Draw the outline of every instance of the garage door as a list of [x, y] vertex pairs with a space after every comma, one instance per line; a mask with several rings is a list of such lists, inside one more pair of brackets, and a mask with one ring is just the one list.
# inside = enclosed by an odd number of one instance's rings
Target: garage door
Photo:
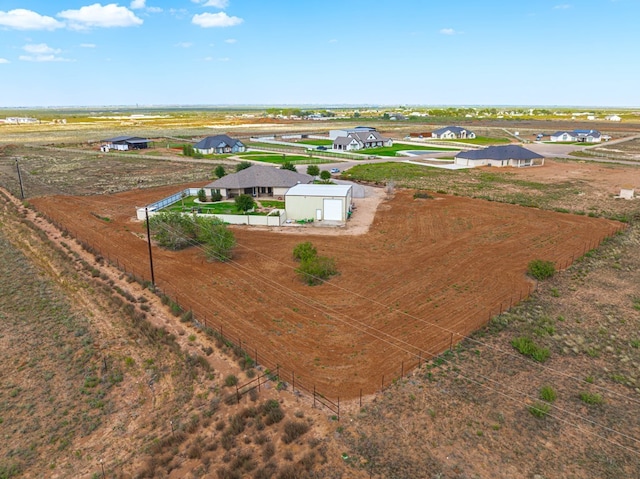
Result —
[[342, 200], [328, 199], [324, 199], [324, 220], [331, 221], [342, 221]]

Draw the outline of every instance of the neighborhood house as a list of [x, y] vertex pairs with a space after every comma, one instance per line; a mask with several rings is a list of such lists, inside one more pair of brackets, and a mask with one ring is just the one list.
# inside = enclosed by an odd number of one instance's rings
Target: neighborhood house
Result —
[[119, 151], [125, 151], [143, 149], [148, 148], [151, 142], [149, 139], [130, 136], [120, 136], [114, 138], [102, 140], [101, 151], [106, 152], [110, 151], [111, 149]]
[[462, 127], [456, 126], [449, 126], [447, 127], [441, 128], [433, 131], [431, 136], [435, 139], [472, 139], [476, 138], [476, 134], [473, 132]]
[[601, 142], [602, 136], [600, 132], [596, 130], [575, 130], [571, 131], [560, 131], [553, 133], [550, 137], [550, 141], [555, 142], [586, 142], [588, 143]]
[[503, 167], [508, 166], [517, 167], [544, 166], [544, 158], [539, 154], [517, 145], [505, 145], [503, 146], [492, 146], [478, 150], [467, 151], [459, 153], [455, 158], [455, 165], [475, 167], [482, 166], [492, 166]]
[[239, 140], [231, 138], [226, 135], [218, 135], [214, 136], [206, 137], [194, 145], [194, 150], [202, 154], [219, 154], [240, 153], [246, 151], [246, 146]]
[[229, 199], [242, 194], [246, 194], [256, 197], [273, 197], [282, 200], [288, 189], [298, 184], [307, 184], [313, 181], [313, 176], [271, 166], [254, 165], [236, 173], [225, 176], [205, 186], [204, 189], [207, 195], [211, 195], [212, 191], [218, 191], [224, 199]]
[[330, 130], [330, 138], [333, 139], [333, 150], [350, 151], [371, 148], [387, 147], [393, 145], [393, 140], [389, 138], [384, 137], [373, 128], [367, 127], [357, 127], [357, 128], [346, 130]]
[[292, 221], [312, 219], [315, 221], [328, 221], [345, 222], [349, 217], [351, 213], [352, 203], [352, 185], [347, 185], [298, 184], [290, 189], [285, 196], [285, 207], [287, 219]]

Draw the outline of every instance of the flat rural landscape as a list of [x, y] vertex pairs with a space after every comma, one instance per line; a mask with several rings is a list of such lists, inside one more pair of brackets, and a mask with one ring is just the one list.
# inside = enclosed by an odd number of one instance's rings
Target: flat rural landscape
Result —
[[[640, 122], [592, 123], [611, 143], [533, 141], [543, 131], [585, 131], [581, 122], [553, 119], [467, 119], [478, 141], [416, 137], [465, 120], [465, 116], [407, 120], [345, 118], [323, 121], [271, 117], [249, 118], [247, 112], [164, 112], [157, 118], [132, 122], [93, 120], [79, 111], [76, 122], [0, 126], [1, 247], [2, 296], [0, 423], [6, 442], [0, 449], [0, 477], [231, 478], [295, 477], [470, 478], [635, 477], [640, 469], [640, 257], [640, 161], [636, 152]], [[155, 235], [149, 243], [145, 222], [136, 218], [137, 210], [190, 187], [197, 189], [256, 164], [305, 173], [311, 165], [327, 171], [321, 186], [352, 185], [345, 221], [284, 221], [276, 227], [227, 225], [236, 241], [229, 261], [211, 261], [202, 243], [176, 251], [161, 247]], [[519, 146], [544, 159], [544, 166], [454, 168], [459, 151], [481, 151], [488, 146]], [[304, 241], [335, 264], [335, 274], [311, 287], [303, 278], [294, 251]], [[222, 153], [194, 150], [200, 140], [214, 134], [241, 139]], [[372, 146], [337, 153], [329, 131], [345, 131], [350, 141]], [[259, 184], [260, 190], [239, 186], [248, 195], [286, 202]], [[118, 141], [149, 142], [148, 148], [117, 151]], [[531, 263], [552, 267], [547, 277], [537, 277]], [[394, 147], [376, 145], [392, 138]], [[185, 216], [196, 218], [198, 207]]]

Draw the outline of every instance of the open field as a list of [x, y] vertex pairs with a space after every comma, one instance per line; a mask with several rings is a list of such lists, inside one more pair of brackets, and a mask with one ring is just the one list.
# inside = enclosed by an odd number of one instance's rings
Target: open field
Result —
[[[0, 424], [8, 440], [0, 445], [0, 471], [31, 477], [101, 477], [98, 459], [105, 458], [106, 477], [205, 478], [237, 468], [249, 478], [273, 464], [283, 474], [298, 466], [297, 478], [395, 477], [536, 479], [560, 477], [617, 479], [636, 476], [640, 468], [640, 338], [637, 325], [640, 320], [640, 203], [612, 198], [623, 184], [640, 189], [639, 167], [548, 159], [544, 168], [525, 169], [482, 169], [454, 172], [394, 163], [352, 168], [344, 172], [381, 186], [392, 180], [401, 191], [381, 205], [368, 236], [290, 235], [237, 227], [237, 265], [208, 264], [196, 250], [170, 255], [155, 249], [160, 286], [200, 317], [217, 322], [235, 343], [260, 337], [256, 350], [271, 364], [300, 360], [285, 348], [266, 358], [274, 344], [307, 348], [314, 361], [300, 365], [325, 382], [337, 381], [327, 395], [366, 385], [366, 377], [378, 377], [379, 393], [343, 403], [339, 422], [325, 418], [334, 413], [312, 408], [310, 396], [291, 395], [291, 380], [308, 382], [296, 363], [295, 378], [283, 366], [281, 382], [267, 384], [255, 401], [247, 395], [239, 406], [226, 404], [228, 374], [247, 381], [246, 359], [180, 317], [126, 274], [108, 267], [107, 256], [83, 251], [70, 236], [63, 236], [30, 210], [1, 207], [0, 314], [3, 355], [0, 361]], [[217, 163], [91, 155], [66, 150], [16, 147], [0, 149], [0, 183], [19, 195], [14, 159], [20, 160], [27, 197], [89, 237], [110, 243], [106, 253], [127, 256], [126, 269], [149, 277], [142, 225], [131, 221], [133, 204], [144, 204], [164, 192], [207, 183]], [[432, 333], [431, 318], [450, 321], [439, 313], [466, 298], [455, 317], [471, 314], [487, 322], [475, 309], [498, 300], [499, 291], [532, 284], [524, 275], [527, 254], [554, 257], [573, 248], [577, 253], [574, 264], [538, 286], [527, 300], [499, 315], [456, 347], [408, 374], [397, 346], [371, 336], [370, 326], [391, 329], [394, 338], [415, 343]], [[164, 119], [153, 125], [81, 124], [77, 130], [49, 126], [0, 128], [0, 143], [38, 143], [45, 138], [76, 144], [84, 138], [110, 137], [99, 128], [121, 128], [123, 134], [163, 130], [187, 138], [196, 130], [212, 135], [211, 117], [195, 115], [183, 120]], [[312, 241], [323, 255], [335, 257], [341, 274], [317, 289], [303, 286], [292, 272], [291, 247], [304, 239]], [[564, 122], [476, 121], [468, 125], [478, 134], [497, 137], [503, 127], [524, 133], [587, 127], [618, 137], [640, 131], [637, 125]], [[616, 223], [606, 218], [623, 218], [628, 228], [580, 257], [579, 237]], [[286, 418], [266, 427], [260, 411], [267, 398], [279, 400]], [[317, 123], [255, 124], [260, 131], [317, 131]], [[513, 344], [525, 338], [550, 355], [543, 364], [517, 351]], [[290, 445], [283, 442], [285, 422], [307, 422], [312, 429]], [[403, 131], [424, 131], [426, 125], [378, 123], [378, 130], [399, 138]], [[193, 275], [189, 283], [172, 284], [170, 266], [179, 275]], [[222, 299], [199, 314], [199, 303], [210, 296]], [[236, 318], [249, 335], [240, 337], [229, 321]], [[63, 254], [41, 238], [43, 230], [60, 245]], [[412, 191], [425, 191], [439, 199], [413, 199]], [[602, 147], [634, 150], [633, 142]], [[219, 117], [219, 133], [233, 130]], [[484, 275], [474, 279], [468, 272], [482, 267]], [[317, 350], [324, 341], [335, 349]], [[346, 358], [344, 370], [335, 358]], [[559, 242], [543, 244], [554, 235]]]
[[[423, 359], [437, 354], [488, 321], [490, 317], [527, 296], [534, 286], [524, 275], [528, 261], [538, 258], [553, 260], [562, 268], [621, 227], [607, 220], [575, 216], [463, 198], [439, 196], [437, 200], [414, 200], [411, 192], [400, 192], [380, 207], [370, 232], [356, 240], [344, 237], [308, 236], [322, 253], [336, 258], [340, 275], [321, 287], [310, 288], [300, 283], [295, 274], [291, 252], [300, 239], [287, 235], [241, 228], [234, 229], [239, 245], [232, 264], [208, 264], [196, 248], [178, 253], [156, 250], [154, 259], [156, 282], [211, 327], [220, 327], [262, 355], [294, 372], [301, 382], [314, 385], [331, 397], [352, 397], [377, 390], [386, 376], [387, 383]], [[152, 201], [176, 189], [164, 187], [99, 197], [55, 197], [31, 199], [38, 209], [108, 257], [128, 265], [137, 275], [148, 276], [146, 242], [142, 239], [143, 225], [132, 221], [134, 206]], [[198, 278], [212, 278], [211, 283]]]

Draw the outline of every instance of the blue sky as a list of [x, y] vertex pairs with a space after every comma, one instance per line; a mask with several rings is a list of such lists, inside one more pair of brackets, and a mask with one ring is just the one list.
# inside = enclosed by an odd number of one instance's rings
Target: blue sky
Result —
[[455, 2], [424, 0], [222, 0], [130, 0], [120, 3], [94, 3], [90, 0], [0, 0], [0, 107], [124, 105], [374, 104], [379, 105], [527, 105], [640, 106], [640, 0], [538, 0], [534, 1], [462, 0]]

